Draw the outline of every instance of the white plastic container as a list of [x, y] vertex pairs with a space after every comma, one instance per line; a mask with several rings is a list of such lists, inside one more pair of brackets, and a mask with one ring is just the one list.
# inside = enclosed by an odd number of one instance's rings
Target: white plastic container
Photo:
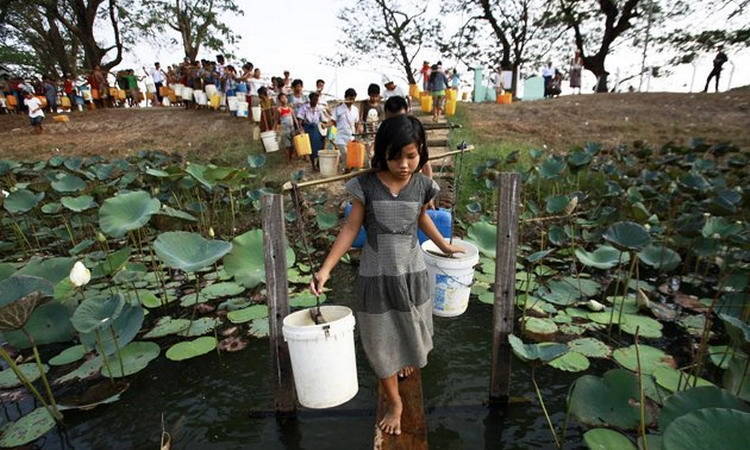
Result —
[[239, 106], [238, 103], [239, 103], [236, 97], [234, 96], [229, 96], [227, 100], [228, 107], [229, 111], [237, 111]]
[[354, 341], [354, 333], [355, 319], [352, 311], [349, 307], [334, 305], [327, 305], [319, 307], [325, 323], [316, 326], [310, 315], [310, 309], [306, 309], [290, 314], [283, 319], [282, 332], [285, 340], [288, 344], [297, 395], [300, 404], [309, 408], [328, 408], [340, 405], [352, 399], [358, 391], [358, 382]]
[[334, 150], [320, 150], [318, 154], [320, 170], [321, 175], [328, 177], [336, 176], [338, 172], [339, 152]]
[[252, 118], [254, 122], [260, 122], [261, 120], [261, 115], [262, 111], [260, 106], [252, 106], [251, 108], [252, 114]]
[[215, 85], [213, 84], [206, 84], [204, 88], [205, 91], [208, 98], [212, 97], [213, 95], [217, 93], [217, 89]]
[[271, 130], [260, 133], [260, 136], [264, 146], [266, 152], [274, 152], [279, 150], [279, 145], [277, 139], [276, 133], [274, 130]]
[[430, 240], [425, 241], [422, 245], [427, 270], [435, 284], [435, 290], [433, 296], [433, 314], [442, 317], [454, 317], [463, 314], [467, 309], [474, 276], [474, 266], [479, 262], [479, 251], [475, 245], [459, 239], [454, 238], [453, 244], [464, 249], [465, 253], [457, 253], [451, 258], [439, 256], [428, 252], [442, 253], [436, 245]]
[[243, 101], [238, 101], [237, 104], [237, 117], [242, 117], [246, 118], [249, 117], [249, 107], [247, 102]]
[[208, 103], [208, 98], [205, 92], [200, 90], [196, 90], [193, 94], [195, 99], [196, 104], [203, 106], [207, 105]]
[[181, 91], [181, 95], [182, 99], [187, 101], [191, 101], [193, 100], [194, 90], [191, 88], [187, 87], [183, 87]]
[[174, 92], [175, 96], [180, 97], [182, 97], [182, 91], [185, 85], [178, 83], [175, 84], [170, 86]]

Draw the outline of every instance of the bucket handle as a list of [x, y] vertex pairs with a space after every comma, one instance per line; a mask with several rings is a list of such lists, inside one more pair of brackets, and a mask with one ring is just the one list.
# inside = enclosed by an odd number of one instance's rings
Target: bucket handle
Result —
[[441, 266], [435, 265], [436, 268], [444, 275], [463, 287], [470, 288], [474, 285], [476, 280], [472, 279], [472, 283], [466, 284], [445, 272]]

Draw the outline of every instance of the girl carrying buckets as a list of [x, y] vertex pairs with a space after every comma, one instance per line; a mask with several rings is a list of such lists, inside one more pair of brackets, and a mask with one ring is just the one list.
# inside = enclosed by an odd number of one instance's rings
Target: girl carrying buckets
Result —
[[344, 188], [352, 195], [353, 208], [324, 262], [311, 283], [312, 293], [319, 295], [338, 261], [350, 248], [363, 224], [367, 232], [367, 239], [360, 263], [354, 307], [365, 353], [388, 399], [387, 413], [377, 425], [388, 434], [401, 434], [400, 421], [403, 405], [398, 392], [398, 376], [408, 376], [417, 367], [425, 367], [432, 345], [432, 312], [431, 283], [417, 238], [417, 230], [421, 229], [445, 253], [451, 255], [464, 250], [445, 241], [426, 212], [427, 204], [440, 190], [436, 183], [419, 172], [428, 159], [425, 131], [420, 121], [412, 116], [401, 115], [385, 120], [377, 131], [372, 165], [377, 171], [364, 174], [349, 181]]

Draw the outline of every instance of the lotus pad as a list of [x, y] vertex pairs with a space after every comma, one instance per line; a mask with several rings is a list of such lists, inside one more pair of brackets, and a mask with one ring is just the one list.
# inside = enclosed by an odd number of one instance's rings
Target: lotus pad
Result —
[[552, 320], [548, 319], [533, 317], [526, 317], [522, 325], [525, 331], [537, 334], [552, 334], [558, 332], [558, 326]]
[[[263, 235], [262, 230], [258, 229], [254, 229], [234, 238], [232, 242], [233, 247], [231, 252], [224, 259], [224, 268], [229, 274], [233, 275], [236, 281], [247, 288], [253, 288], [265, 281], [265, 267], [264, 258]], [[287, 247], [286, 255], [287, 263], [287, 267], [292, 267], [295, 262], [295, 254], [291, 248]]]
[[135, 191], [117, 195], [104, 201], [99, 210], [99, 225], [103, 232], [113, 237], [122, 237], [129, 231], [137, 229], [144, 225], [149, 221], [151, 216], [159, 211], [161, 204], [159, 200], [152, 198], [146, 191]]
[[[140, 371], [146, 367], [150, 361], [158, 357], [160, 350], [158, 344], [151, 342], [142, 342], [136, 341], [130, 343], [112, 356], [108, 358], [109, 367], [112, 371], [111, 376], [116, 378], [131, 375]], [[110, 376], [109, 372], [105, 366], [102, 370], [102, 374], [106, 376]], [[120, 364], [120, 358], [122, 359], [123, 373]]]
[[676, 252], [666, 247], [661, 246], [649, 245], [639, 252], [638, 255], [639, 259], [645, 264], [658, 270], [671, 271], [675, 269], [682, 262], [680, 255]]
[[663, 443], [662, 448], [667, 449], [694, 450], [701, 450], [717, 448], [724, 450], [745, 450], [750, 448], [750, 413], [724, 408], [706, 408], [693, 411], [672, 421], [663, 434]]
[[268, 316], [268, 307], [265, 305], [254, 305], [249, 307], [229, 312], [226, 317], [234, 324], [243, 323], [256, 319], [264, 318]]
[[79, 344], [68, 348], [49, 360], [48, 363], [53, 366], [60, 366], [72, 363], [77, 361], [83, 358], [86, 352], [84, 346]]
[[221, 240], [207, 240], [197, 233], [185, 232], [167, 232], [159, 235], [153, 245], [156, 254], [170, 267], [190, 272], [196, 271], [211, 265], [229, 252], [232, 248], [232, 244]]
[[7, 425], [3, 430], [2, 436], [0, 438], [0, 447], [7, 448], [20, 446], [32, 442], [41, 437], [55, 427], [55, 421], [51, 414], [46, 407], [41, 406], [18, 420]]
[[520, 359], [527, 362], [548, 362], [565, 354], [568, 350], [564, 344], [547, 343], [535, 344], [525, 344], [517, 337], [512, 334], [508, 336], [508, 340], [512, 348], [514, 354]]
[[[657, 367], [671, 367], [675, 364], [673, 358], [661, 350], [657, 348], [641, 344], [638, 347], [642, 374], [651, 375]], [[613, 358], [624, 367], [634, 372], [637, 371], [637, 358], [635, 344], [627, 347], [616, 349], [613, 353]]]
[[604, 270], [613, 268], [619, 264], [624, 264], [628, 262], [630, 258], [628, 253], [619, 251], [613, 247], [605, 245], [602, 245], [592, 252], [587, 252], [582, 249], [576, 249], [575, 254], [578, 260], [584, 265]]
[[636, 450], [636, 447], [628, 437], [614, 430], [603, 428], [598, 428], [587, 431], [583, 436], [584, 442], [589, 449], [594, 450]]
[[605, 358], [609, 357], [612, 351], [611, 348], [599, 340], [594, 338], [580, 338], [568, 342], [568, 346], [570, 350], [584, 355], [588, 357]]
[[649, 233], [643, 226], [633, 222], [626, 221], [616, 223], [609, 227], [603, 235], [604, 239], [608, 241], [621, 250], [638, 251], [647, 246], [651, 240]]
[[654, 368], [653, 375], [658, 385], [672, 392], [690, 389], [694, 386], [714, 386], [711, 382], [699, 377], [695, 377], [691, 374], [673, 368], [668, 366]]
[[[585, 424], [596, 426], [611, 426], [623, 429], [636, 429], [640, 421], [640, 412], [636, 402], [639, 397], [638, 378], [631, 373], [623, 369], [613, 369], [606, 372], [602, 378], [592, 375], [585, 375], [577, 379], [571, 392], [568, 406], [572, 415]], [[646, 414], [647, 423], [651, 422], [650, 414], [647, 409]]]
[[[24, 384], [17, 377], [11, 368], [8, 368], [0, 372], [0, 389], [12, 388]], [[41, 376], [36, 363], [25, 363], [17, 366], [21, 373], [26, 377], [29, 382], [33, 382]], [[48, 366], [42, 365], [46, 373], [48, 370]]]
[[573, 351], [569, 351], [560, 357], [553, 360], [548, 363], [551, 366], [557, 369], [569, 372], [578, 372], [583, 371], [589, 368], [590, 363], [587, 357], [582, 354]]
[[179, 361], [192, 358], [198, 356], [208, 353], [216, 348], [217, 342], [216, 338], [211, 336], [204, 336], [191, 341], [177, 343], [168, 349], [166, 353], [167, 358], [174, 361]]
[[713, 386], [699, 386], [684, 391], [678, 392], [668, 397], [661, 412], [659, 419], [659, 427], [663, 432], [672, 421], [683, 415], [699, 409], [708, 408], [726, 408], [740, 410], [746, 412], [750, 412], [750, 406], [735, 396], [726, 391]]

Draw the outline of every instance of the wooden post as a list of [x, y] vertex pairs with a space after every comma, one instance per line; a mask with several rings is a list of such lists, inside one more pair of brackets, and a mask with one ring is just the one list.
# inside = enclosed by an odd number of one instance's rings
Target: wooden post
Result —
[[262, 222], [268, 310], [269, 326], [269, 336], [272, 365], [274, 397], [274, 406], [277, 414], [292, 415], [296, 413], [296, 393], [294, 385], [288, 346], [282, 336], [282, 320], [289, 312], [286, 248], [286, 236], [283, 206], [283, 196], [278, 194], [270, 194], [262, 196]]
[[511, 349], [507, 339], [513, 330], [515, 294], [516, 251], [518, 243], [518, 207], [520, 195], [519, 175], [515, 173], [503, 172], [498, 177], [498, 213], [495, 285], [495, 293], [493, 311], [493, 338], [490, 387], [490, 405], [506, 405], [508, 400], [510, 391], [511, 363]]

